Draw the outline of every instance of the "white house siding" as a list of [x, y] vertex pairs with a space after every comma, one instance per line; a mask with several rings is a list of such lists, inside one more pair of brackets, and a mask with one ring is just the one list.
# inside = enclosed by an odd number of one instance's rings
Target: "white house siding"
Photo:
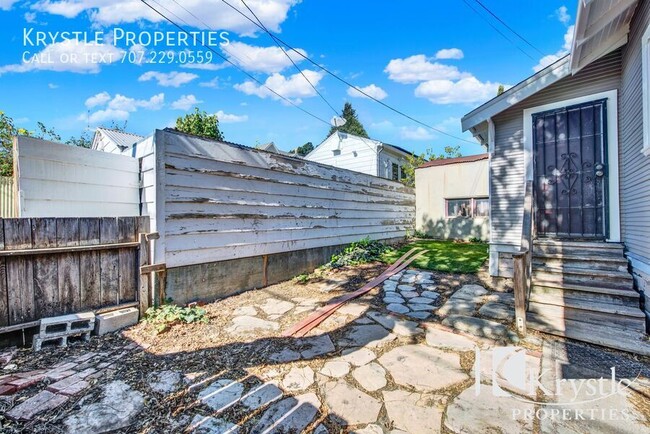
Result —
[[165, 250], [165, 261], [169, 268], [344, 244], [367, 237], [374, 239], [391, 239], [405, 236], [414, 224], [414, 191], [401, 184], [375, 177], [231, 144], [213, 141], [166, 131], [156, 131], [157, 167], [164, 168], [164, 176], [160, 176], [156, 194], [165, 206], [156, 208], [165, 215], [164, 229], [158, 224]]
[[[650, 21], [650, 2], [644, 1], [639, 3], [630, 27], [629, 42], [623, 49], [622, 83], [620, 97], [620, 118], [619, 123], [620, 141], [621, 183], [620, 187], [621, 197], [621, 234], [634, 269], [635, 279], [639, 288], [645, 291], [647, 298], [650, 290], [650, 157], [641, 154], [643, 146], [643, 122], [650, 122], [643, 118], [641, 48], [641, 39]], [[646, 310], [650, 310], [650, 298], [646, 299]]]
[[[493, 118], [495, 126], [495, 145], [491, 160], [491, 196], [491, 258], [498, 256], [497, 264], [491, 259], [491, 273], [510, 277], [512, 271], [511, 252], [520, 248], [524, 189], [523, 110], [529, 108], [615, 89], [620, 90], [621, 50], [617, 50], [586, 67], [574, 76], [567, 77], [559, 81], [506, 110]], [[496, 268], [498, 262], [498, 272]]]
[[398, 180], [401, 176], [401, 171], [406, 162], [406, 158], [401, 154], [399, 154], [391, 150], [390, 148], [384, 147], [379, 154], [379, 176], [388, 179], [392, 179], [392, 164], [397, 164], [399, 168], [398, 171]]
[[[378, 158], [377, 154], [380, 143], [374, 140], [357, 137], [343, 133], [338, 133], [330, 136], [310, 153], [304, 158], [307, 160], [329, 165], [370, 175], [378, 176]], [[340, 155], [335, 153], [336, 150], [340, 150]]]
[[15, 167], [19, 205], [18, 210], [18, 217], [102, 217], [135, 216], [140, 215], [139, 181], [138, 176], [139, 169], [137, 160], [127, 156], [113, 154], [50, 142], [43, 140], [25, 137], [17, 137], [15, 149]]

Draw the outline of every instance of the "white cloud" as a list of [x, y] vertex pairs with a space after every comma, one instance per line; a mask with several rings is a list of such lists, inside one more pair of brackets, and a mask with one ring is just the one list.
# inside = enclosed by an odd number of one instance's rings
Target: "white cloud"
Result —
[[112, 45], [106, 44], [87, 44], [73, 40], [69, 40], [50, 44], [39, 52], [29, 53], [25, 62], [18, 64], [0, 66], [0, 75], [10, 72], [19, 73], [37, 70], [46, 70], [60, 72], [89, 73], [98, 73], [103, 65], [110, 64], [121, 60], [124, 51]]
[[219, 77], [215, 77], [209, 81], [199, 83], [199, 87], [204, 87], [216, 89], [220, 88]]
[[13, 4], [16, 3], [17, 3], [18, 0], [0, 0], [0, 10], [4, 10], [6, 11], [10, 10]]
[[235, 123], [244, 122], [248, 120], [248, 116], [246, 115], [242, 115], [228, 114], [221, 110], [219, 110], [216, 114], [219, 121], [219, 122], [224, 123]]
[[87, 113], [83, 113], [78, 116], [78, 120], [83, 121], [87, 121], [91, 124], [97, 124], [104, 123], [108, 121], [120, 121], [127, 120], [131, 113], [135, 112], [140, 108], [148, 110], [160, 110], [164, 105], [164, 93], [160, 93], [149, 98], [140, 100], [119, 94], [117, 94], [113, 97], [106, 92], [101, 92], [87, 99], [85, 104], [88, 109], [99, 107], [104, 107], [88, 115]]
[[431, 140], [436, 136], [431, 132], [423, 127], [419, 126], [417, 127], [404, 127], [400, 128], [400, 137], [404, 139], [411, 140]]
[[457, 48], [450, 48], [448, 49], [442, 49], [437, 52], [435, 56], [436, 59], [461, 59], [465, 56], [462, 50]]
[[[293, 102], [300, 103], [302, 98], [315, 96], [316, 92], [314, 90], [301, 74], [298, 73], [290, 76], [288, 78], [278, 73], [276, 73], [267, 78], [264, 84], [271, 89], [286, 98], [293, 99]], [[255, 95], [261, 98], [265, 98], [270, 97], [277, 100], [279, 97], [266, 88], [252, 81], [246, 81], [240, 84], [236, 84], [234, 88], [248, 95]], [[303, 70], [304, 74], [315, 87], [323, 77], [323, 73], [310, 70]]]
[[369, 98], [358, 91], [360, 90], [378, 100], [384, 100], [388, 95], [384, 90], [374, 84], [370, 84], [370, 85], [363, 87], [356, 88], [352, 87], [348, 87], [347, 93], [349, 96], [359, 98]]
[[401, 59], [391, 59], [384, 71], [389, 74], [389, 78], [394, 81], [401, 83], [414, 83], [422, 81], [445, 79], [450, 80], [459, 79], [468, 75], [460, 72], [457, 67], [430, 61], [425, 55], [421, 54]]
[[182, 85], [190, 82], [198, 77], [198, 75], [191, 73], [173, 71], [169, 73], [163, 73], [155, 71], [149, 71], [139, 76], [138, 81], [148, 81], [152, 79], [156, 80], [159, 85], [165, 87], [179, 87]]
[[571, 18], [572, 17], [568, 14], [568, 10], [565, 5], [561, 6], [555, 11], [555, 15], [560, 22], [565, 25], [567, 25]]
[[177, 100], [172, 103], [171, 107], [174, 109], [183, 110], [185, 111], [203, 102], [203, 101], [197, 99], [192, 93], [188, 95], [183, 95]]
[[[252, 46], [241, 42], [232, 42], [223, 48], [223, 50], [231, 61], [240, 66], [247, 71], [271, 74], [280, 72], [292, 65], [286, 54], [277, 46], [265, 47]], [[294, 51], [289, 50], [286, 52], [296, 64], [304, 59]], [[296, 50], [307, 57], [307, 53], [301, 49]]]
[[[144, 20], [152, 22], [162, 22], [163, 18], [139, 0], [39, 0], [30, 7], [36, 11], [73, 18], [85, 11], [89, 13], [90, 17], [94, 24], [105, 27], [122, 23], [138, 22]], [[216, 2], [212, 0], [183, 0], [183, 6], [191, 13], [202, 20], [193, 20], [193, 24], [202, 29], [217, 29], [235, 32], [239, 34], [248, 35], [259, 32], [258, 28], [248, 20], [222, 2]], [[269, 30], [276, 32], [280, 32], [280, 25], [286, 20], [289, 10], [300, 0], [248, 0], [247, 3]], [[6, 3], [15, 3], [12, 1], [0, 0], [0, 7]], [[188, 15], [184, 10], [183, 15]]]
[[85, 106], [88, 108], [92, 108], [105, 105], [105, 104], [112, 99], [109, 93], [104, 91], [104, 92], [99, 93], [88, 98], [85, 102]]
[[181, 68], [201, 70], [215, 71], [223, 69], [230, 66], [226, 61], [221, 63], [186, 63], [181, 65]]
[[49, 89], [55, 89], [59, 88], [59, 85], [58, 85], [54, 83], [49, 83], [48, 86]]
[[541, 58], [538, 64], [533, 67], [533, 71], [537, 72], [541, 70], [555, 62], [561, 58], [569, 54], [571, 47], [573, 39], [574, 31], [574, 25], [570, 25], [564, 35], [564, 43], [561, 49], [554, 54], [547, 55]]
[[432, 103], [437, 104], [474, 103], [486, 101], [495, 97], [500, 83], [482, 82], [473, 76], [463, 78], [457, 81], [447, 80], [432, 80], [424, 82], [418, 85], [415, 91], [415, 96], [429, 99]]
[[[27, 12], [24, 14], [24, 18], [27, 23], [32, 23], [30, 24], [36, 23], [36, 18], [37, 14], [33, 12]], [[1, 0], [0, 0], [0, 4], [2, 3]]]

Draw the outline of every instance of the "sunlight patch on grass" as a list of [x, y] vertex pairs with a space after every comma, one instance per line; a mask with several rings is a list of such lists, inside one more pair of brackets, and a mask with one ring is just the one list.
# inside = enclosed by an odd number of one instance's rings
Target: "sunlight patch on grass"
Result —
[[386, 253], [382, 256], [382, 260], [387, 263], [391, 264], [408, 251], [415, 247], [420, 247], [429, 251], [426, 254], [414, 261], [411, 266], [418, 268], [444, 272], [457, 273], [476, 273], [484, 263], [488, 257], [488, 245], [483, 243], [463, 243], [450, 241], [430, 240], [420, 240], [405, 245], [398, 250], [393, 250]]

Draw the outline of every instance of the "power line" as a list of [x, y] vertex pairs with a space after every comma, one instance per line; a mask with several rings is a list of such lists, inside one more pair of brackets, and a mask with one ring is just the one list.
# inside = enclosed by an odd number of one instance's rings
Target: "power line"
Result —
[[258, 17], [255, 13], [247, 4], [244, 0], [240, 0], [257, 21], [259, 24], [271, 38], [279, 49], [280, 49], [302, 76], [309, 84], [313, 89], [327, 105], [331, 108], [335, 115], [339, 114], [337, 110], [333, 107], [316, 87], [312, 83], [294, 61], [291, 57], [276, 39], [274, 35], [270, 32]]
[[544, 56], [544, 53], [531, 43], [527, 39], [517, 32], [511, 27], [503, 20], [497, 15], [493, 12], [479, 0], [475, 0], [475, 2], [497, 20], [504, 26], [519, 38], [536, 51], [541, 55]]
[[476, 14], [482, 19], [491, 27], [505, 39], [526, 56], [535, 62], [537, 60], [534, 58], [520, 47], [515, 42], [502, 32], [493, 24], [485, 17], [476, 10], [467, 0], [463, 0], [464, 3]]
[[[405, 113], [381, 101], [370, 95], [366, 92], [347, 81], [325, 67], [319, 64], [275, 35], [272, 35], [272, 37], [297, 54], [312, 64], [348, 86], [353, 88], [363, 95], [390, 110], [420, 125], [444, 135], [460, 141], [472, 144], [476, 144], [476, 143], [453, 135], [420, 121]], [[231, 4], [226, 0], [221, 0], [227, 5], [262, 30], [270, 34], [270, 32]]]
[[[329, 126], [330, 123], [314, 114], [299, 106], [288, 98], [285, 97], [274, 90], [240, 67], [235, 63], [211, 47], [201, 43], [203, 47], [209, 50], [237, 69], [248, 77], [280, 98], [308, 115], [324, 123]], [[186, 29], [169, 18], [164, 14], [151, 5], [145, 0], [141, 0], [141, 2], [151, 9], [168, 22], [190, 37], [192, 36]], [[187, 23], [162, 5], [157, 0], [152, 0], [155, 2], [161, 7], [171, 14], [172, 14], [187, 24]]]

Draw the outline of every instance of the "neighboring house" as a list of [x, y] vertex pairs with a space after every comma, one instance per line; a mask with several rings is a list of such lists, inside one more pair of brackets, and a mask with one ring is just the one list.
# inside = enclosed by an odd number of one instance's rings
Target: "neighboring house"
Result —
[[571, 54], [535, 74], [464, 116], [462, 120], [463, 130], [469, 130], [489, 149], [491, 214], [490, 221], [490, 273], [494, 276], [512, 276], [512, 254], [528, 243], [529, 225], [523, 225], [527, 198], [532, 204], [532, 246], [532, 289], [529, 300], [528, 320], [533, 328], [627, 350], [649, 353], [648, 346], [640, 338], [644, 330], [644, 318], [639, 309], [639, 295], [633, 287], [642, 294], [650, 289], [650, 63], [650, 1], [579, 1]]
[[445, 239], [479, 239], [487, 241], [489, 232], [488, 163], [488, 153], [463, 157], [434, 160], [426, 163], [416, 169], [415, 174], [416, 200], [416, 230], [434, 238]]
[[268, 143], [257, 146], [256, 145], [256, 149], [258, 149], [269, 152], [286, 156], [300, 157], [299, 156], [293, 153], [280, 150], [274, 143], [275, 142], [270, 142]]
[[121, 153], [132, 148], [134, 144], [144, 139], [144, 136], [137, 135], [122, 131], [100, 127], [98, 127], [95, 132], [92, 143], [91, 149], [112, 153]]
[[375, 140], [341, 132], [335, 132], [326, 139], [304, 158], [305, 159], [337, 167], [397, 181], [402, 180], [406, 175], [402, 169], [411, 153], [402, 148]]

